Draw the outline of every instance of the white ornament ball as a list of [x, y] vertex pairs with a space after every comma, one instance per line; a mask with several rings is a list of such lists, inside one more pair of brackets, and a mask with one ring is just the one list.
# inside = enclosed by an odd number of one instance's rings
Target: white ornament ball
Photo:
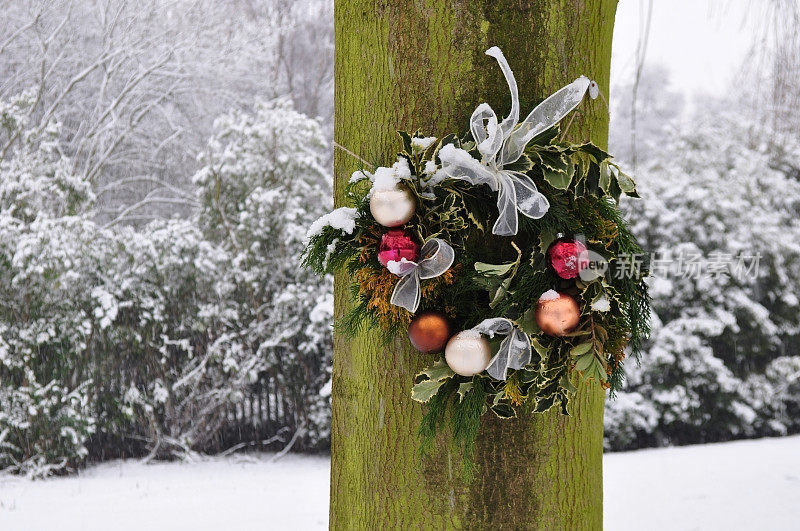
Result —
[[370, 199], [370, 211], [377, 222], [383, 226], [388, 227], [397, 227], [403, 225], [409, 221], [415, 212], [416, 205], [410, 191], [404, 188], [396, 187], [391, 189], [384, 189], [374, 190]]
[[447, 344], [445, 350], [445, 359], [449, 367], [457, 374], [464, 376], [472, 376], [485, 370], [489, 364], [491, 357], [491, 350], [488, 342], [479, 332], [472, 330], [465, 330], [452, 337]]

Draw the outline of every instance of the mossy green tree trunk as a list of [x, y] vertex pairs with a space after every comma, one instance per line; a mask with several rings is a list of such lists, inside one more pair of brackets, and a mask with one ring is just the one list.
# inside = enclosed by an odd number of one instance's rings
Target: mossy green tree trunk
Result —
[[[434, 457], [420, 461], [417, 432], [423, 406], [410, 400], [411, 379], [432, 360], [410, 348], [402, 330], [396, 344], [384, 349], [369, 332], [353, 339], [336, 336], [334, 354], [331, 502], [330, 524], [333, 529], [598, 529], [602, 527], [602, 425], [604, 393], [596, 384], [582, 386], [574, 400], [570, 418], [555, 412], [503, 422], [485, 414], [476, 450], [477, 477], [468, 485], [461, 480], [459, 457], [443, 441]], [[335, 7], [335, 141], [370, 162], [390, 164], [398, 148], [397, 128], [439, 136], [452, 132], [464, 133], [474, 107], [485, 100], [504, 117], [510, 105], [506, 84], [494, 60], [483, 54], [492, 44], [501, 47], [518, 79], [523, 117], [540, 100], [583, 73], [598, 82], [603, 94], [608, 94], [609, 69], [616, 0], [337, 0]], [[603, 146], [607, 141], [607, 110], [600, 99], [583, 107], [570, 129], [572, 140], [589, 140]], [[337, 203], [342, 203], [344, 186], [359, 162], [340, 149], [335, 154], [335, 186]], [[341, 316], [349, 307], [348, 277], [336, 278], [336, 316]]]

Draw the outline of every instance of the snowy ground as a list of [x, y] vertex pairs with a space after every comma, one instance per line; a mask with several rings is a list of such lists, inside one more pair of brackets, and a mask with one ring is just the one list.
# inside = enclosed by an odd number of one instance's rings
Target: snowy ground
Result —
[[[290, 456], [273, 463], [268, 456], [209, 459], [195, 464], [142, 464], [133, 461], [117, 462], [96, 466], [75, 477], [34, 482], [14, 477], [0, 477], [0, 527], [3, 531], [48, 530], [199, 530], [222, 529], [226, 531], [273, 529], [306, 530], [326, 527], [329, 462], [326, 458]], [[689, 530], [726, 529], [770, 530], [799, 529], [797, 514], [800, 503], [800, 437], [784, 438], [611, 454], [605, 456], [606, 530], [649, 529]]]

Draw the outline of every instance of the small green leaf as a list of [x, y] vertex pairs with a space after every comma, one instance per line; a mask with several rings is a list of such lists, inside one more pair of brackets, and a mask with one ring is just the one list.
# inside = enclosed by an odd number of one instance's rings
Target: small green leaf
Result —
[[560, 131], [560, 124], [556, 124], [556, 125], [540, 133], [530, 140], [527, 146], [542, 146], [549, 145], [552, 140], [556, 138]]
[[404, 148], [405, 151], [410, 154], [412, 151], [411, 136], [405, 131], [396, 131], [402, 139]]
[[539, 252], [543, 255], [545, 255], [548, 249], [553, 242], [557, 238], [556, 234], [549, 232], [545, 230], [542, 230], [539, 235]]
[[503, 276], [509, 272], [518, 263], [514, 262], [503, 264], [491, 264], [480, 262], [475, 262], [474, 267], [476, 271], [488, 276]]
[[578, 371], [583, 372], [587, 370], [591, 366], [595, 359], [593, 352], [588, 352], [579, 357], [576, 361], [575, 367]]
[[591, 143], [587, 143], [576, 146], [572, 148], [590, 155], [594, 158], [597, 163], [604, 161], [610, 158], [610, 154], [595, 145]]
[[576, 358], [577, 358], [591, 351], [593, 346], [593, 341], [588, 341], [575, 346], [570, 349], [570, 356]]
[[518, 160], [512, 163], [506, 164], [503, 167], [504, 170], [525, 173], [530, 170], [534, 166], [533, 162], [529, 156], [522, 154]]
[[555, 171], [543, 168], [543, 177], [553, 187], [560, 190], [566, 190], [568, 189], [572, 179], [568, 173]]

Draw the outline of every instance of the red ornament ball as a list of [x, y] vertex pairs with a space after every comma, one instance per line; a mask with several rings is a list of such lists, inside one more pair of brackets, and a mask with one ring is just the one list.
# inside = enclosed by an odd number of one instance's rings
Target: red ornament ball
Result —
[[409, 261], [416, 261], [419, 254], [419, 246], [404, 230], [391, 230], [382, 235], [378, 255], [379, 262], [385, 267], [389, 261], [400, 261], [404, 258]]
[[549, 248], [547, 252], [550, 265], [558, 276], [563, 279], [572, 279], [577, 277], [582, 269], [588, 266], [589, 259], [586, 246], [582, 242], [569, 239], [560, 239], [553, 243]]
[[454, 332], [451, 320], [445, 314], [438, 312], [430, 311], [421, 313], [413, 319], [408, 328], [409, 339], [415, 349], [421, 352], [426, 353], [438, 352], [443, 350]]

